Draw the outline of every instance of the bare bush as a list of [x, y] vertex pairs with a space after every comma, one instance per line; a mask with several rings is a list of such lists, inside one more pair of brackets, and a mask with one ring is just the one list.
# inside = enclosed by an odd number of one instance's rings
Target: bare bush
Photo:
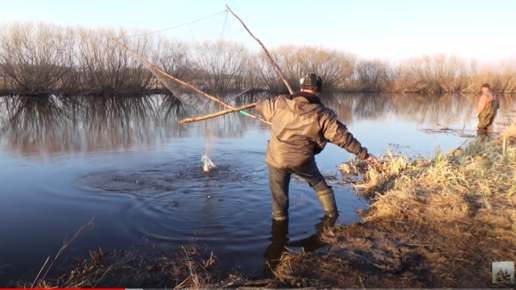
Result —
[[77, 80], [77, 73], [71, 64], [74, 57], [73, 52], [75, 41], [73, 30], [68, 27], [64, 28], [54, 25], [40, 22], [36, 24], [31, 22], [17, 23], [3, 25], [0, 31], [0, 66], [3, 72], [3, 82], [6, 89], [15, 93], [28, 94], [45, 94], [58, 90], [65, 92], [73, 90]]
[[387, 91], [391, 90], [392, 85], [395, 80], [399, 77], [399, 71], [394, 67], [387, 62], [377, 59], [375, 60], [362, 60], [357, 62], [355, 71], [357, 84], [356, 88], [361, 91], [372, 91], [376, 92], [381, 91]]
[[[129, 31], [123, 29], [101, 28], [65, 27], [47, 23], [19, 22], [1, 25], [0, 30], [0, 94], [22, 94], [26, 95], [47, 94], [144, 94], [156, 90], [164, 90], [163, 79], [149, 71], [147, 66], [124, 49], [111, 41], [109, 37], [114, 38], [151, 63], [172, 75], [202, 89], [220, 92], [239, 91], [251, 88], [269, 90], [275, 93], [288, 91], [286, 86], [276, 72], [268, 57], [262, 52], [251, 54], [243, 44], [223, 40], [198, 43], [185, 43], [140, 29]], [[463, 59], [453, 55], [438, 54], [405, 60], [398, 64], [380, 60], [358, 60], [354, 55], [341, 51], [314, 45], [283, 45], [269, 49], [270, 54], [282, 71], [287, 81], [294, 90], [299, 90], [299, 79], [310, 72], [322, 76], [325, 91], [397, 92], [434, 94], [453, 93], [477, 93], [482, 83], [489, 82], [497, 93], [516, 93], [516, 62], [505, 62], [487, 66], [473, 60], [468, 63]]]
[[213, 90], [218, 92], [222, 92], [233, 89], [240, 90], [244, 89], [246, 77], [250, 59], [248, 51], [243, 45], [226, 41], [221, 40], [214, 42], [205, 41], [199, 44], [193, 44], [189, 52], [189, 61], [192, 83], [198, 87]]
[[[354, 55], [332, 49], [328, 49], [317, 46], [305, 46], [284, 45], [271, 49], [270, 54], [282, 71], [286, 80], [294, 90], [298, 90], [300, 86], [299, 81], [300, 78], [310, 73], [315, 73], [323, 78], [323, 87], [328, 90], [335, 89], [346, 85], [353, 73], [356, 60]], [[285, 91], [285, 85], [275, 71], [270, 61], [263, 52], [257, 56], [258, 59], [257, 64], [259, 75], [268, 89], [275, 91]]]
[[456, 56], [448, 56], [444, 54], [438, 54], [431, 56], [424, 56], [420, 58], [412, 59], [406, 61], [401, 64], [401, 75], [397, 82], [401, 82], [397, 87], [402, 87], [404, 91], [423, 93], [447, 93], [459, 91], [463, 84], [461, 83], [465, 74], [465, 61]]
[[183, 42], [177, 40], [173, 40], [165, 39], [160, 38], [159, 43], [161, 44], [160, 46], [158, 58], [157, 63], [157, 67], [179, 79], [184, 79], [186, 80], [189, 74], [189, 64], [188, 53], [189, 45]]
[[128, 32], [122, 29], [116, 31], [112, 29], [94, 29], [78, 28], [79, 42], [79, 46], [78, 50], [79, 54], [78, 60], [81, 71], [82, 81], [81, 85], [91, 94], [102, 94], [127, 91], [128, 93], [141, 91], [150, 86], [153, 79], [152, 75], [148, 70], [145, 64], [136, 59], [123, 48], [110, 41], [109, 36], [124, 44], [132, 50], [152, 63], [157, 61], [157, 53], [153, 53], [152, 49], [155, 39], [148, 34], [143, 34], [146, 31], [133, 31], [133, 34], [141, 33], [144, 35], [129, 37]]

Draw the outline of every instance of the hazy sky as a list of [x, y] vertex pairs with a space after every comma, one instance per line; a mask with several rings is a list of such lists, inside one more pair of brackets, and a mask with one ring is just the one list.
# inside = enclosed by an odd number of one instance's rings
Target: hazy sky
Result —
[[[102, 27], [144, 28], [155, 31], [187, 23], [225, 10], [226, 3], [246, 24], [251, 31], [268, 48], [283, 44], [318, 44], [326, 47], [342, 49], [363, 58], [379, 58], [396, 60], [436, 53], [456, 54], [467, 59], [472, 58], [484, 61], [516, 60], [516, 0], [510, 0], [362, 0], [273, 1], [269, 0], [134, 0], [115, 1], [109, 0], [0, 0], [0, 21], [5, 22], [33, 20], [40, 20], [57, 24]], [[252, 49], [260, 49], [258, 43], [253, 40], [234, 17], [222, 13], [202, 21], [162, 32], [167, 36], [191, 40], [197, 40], [223, 38], [246, 43]]]

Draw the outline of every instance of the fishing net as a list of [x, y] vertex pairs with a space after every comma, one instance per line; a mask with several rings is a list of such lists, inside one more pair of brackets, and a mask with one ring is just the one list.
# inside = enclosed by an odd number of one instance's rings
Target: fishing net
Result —
[[[189, 42], [171, 42], [166, 46], [168, 58], [158, 58], [157, 63], [147, 63], [149, 69], [159, 82], [171, 92], [174, 98], [180, 101], [189, 118], [193, 118], [212, 114], [229, 108], [178, 82], [181, 80], [210, 95], [232, 107], [240, 107], [248, 103], [249, 98], [245, 93], [254, 86], [253, 80], [247, 75], [252, 64], [252, 59], [248, 50], [244, 45], [232, 41], [228, 16], [226, 12], [223, 19], [219, 16], [199, 21], [186, 27], [191, 32], [192, 38]], [[205, 141], [206, 151], [201, 159], [204, 171], [208, 172], [216, 167], [211, 158], [212, 141], [214, 137], [234, 137], [243, 133], [249, 120], [245, 120], [245, 116], [237, 113], [233, 113], [187, 125], [196, 127]], [[206, 34], [206, 27], [222, 27], [222, 30], [217, 39], [211, 38]], [[202, 31], [203, 41], [196, 41], [194, 31]], [[218, 20], [220, 25], [214, 25]]]

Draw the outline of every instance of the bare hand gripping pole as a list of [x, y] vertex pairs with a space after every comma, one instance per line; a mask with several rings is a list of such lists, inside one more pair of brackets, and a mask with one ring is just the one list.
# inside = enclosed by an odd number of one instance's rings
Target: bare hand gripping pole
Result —
[[253, 35], [249, 30], [241, 19], [230, 9], [228, 5], [226, 5], [226, 6], [231, 13], [241, 22], [244, 27], [249, 33], [261, 46], [264, 50], [269, 59], [273, 65], [274, 68], [287, 87], [291, 95], [293, 94], [293, 90], [292, 89], [284, 77], [279, 67], [274, 61], [265, 47], [260, 40]]
[[[233, 110], [234, 112], [236, 108], [235, 108], [227, 104], [213, 96], [210, 95], [204, 92], [185, 82], [170, 75], [149, 63], [149, 62], [128, 48], [124, 45], [109, 37], [109, 39], [125, 49], [145, 63], [150, 67], [181, 84], [192, 89], [193, 90], [226, 107]], [[247, 112], [240, 110], [237, 111], [242, 114], [254, 119], [261, 121], [267, 124], [271, 125], [271, 123], [267, 121], [262, 118], [249, 114]], [[230, 110], [222, 111], [222, 112], [229, 113]], [[201, 116], [200, 118], [193, 118], [196, 119], [203, 120]], [[219, 114], [222, 115], [224, 114]]]

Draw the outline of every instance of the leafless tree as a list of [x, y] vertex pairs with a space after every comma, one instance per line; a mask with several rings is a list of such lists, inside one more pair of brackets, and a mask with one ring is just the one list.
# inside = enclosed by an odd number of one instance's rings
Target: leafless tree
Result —
[[74, 67], [69, 65], [74, 57], [73, 50], [75, 42], [73, 29], [68, 27], [63, 28], [51, 24], [39, 22], [38, 23], [28, 22], [20, 23], [3, 24], [0, 33], [0, 63], [4, 76], [3, 82], [6, 88], [14, 93], [27, 94], [46, 94], [58, 90], [66, 93], [72, 90], [77, 82], [77, 74]]
[[[299, 79], [310, 73], [315, 73], [323, 78], [324, 88], [328, 90], [335, 89], [339, 87], [345, 86], [352, 76], [356, 59], [354, 55], [332, 49], [327, 49], [319, 46], [309, 45], [298, 46], [290, 45], [284, 45], [270, 49], [270, 54], [274, 60], [281, 69], [285, 78], [294, 90], [298, 90], [300, 86]], [[260, 53], [257, 57], [257, 69], [264, 84], [273, 91], [285, 91], [285, 86], [280, 78], [275, 71], [269, 60], [264, 53]]]
[[192, 78], [194, 85], [219, 92], [224, 92], [232, 89], [237, 90], [243, 90], [245, 87], [245, 82], [250, 59], [247, 49], [241, 44], [220, 40], [213, 42], [205, 41], [199, 44], [193, 44], [189, 52], [189, 65], [191, 66]]
[[127, 31], [120, 29], [116, 31], [112, 29], [94, 29], [78, 28], [79, 41], [79, 56], [78, 58], [79, 66], [82, 70], [81, 78], [83, 88], [88, 89], [90, 94], [102, 94], [127, 91], [129, 93], [139, 92], [150, 86], [153, 79], [152, 75], [148, 70], [145, 64], [136, 59], [123, 48], [110, 41], [109, 37], [115, 38], [126, 46], [152, 63], [157, 60], [157, 53], [153, 53], [152, 49], [155, 39], [143, 31], [136, 30], [131, 34], [144, 34], [139, 36], [134, 36], [130, 37]]
[[361, 60], [357, 62], [356, 67], [356, 74], [357, 88], [361, 91], [377, 92], [384, 91], [388, 91], [392, 89], [393, 82], [396, 81], [399, 76], [399, 71], [392, 65], [385, 61], [377, 59], [375, 60]]
[[[153, 64], [167, 72], [202, 89], [221, 93], [252, 88], [269, 90], [275, 93], [288, 91], [263, 51], [251, 54], [244, 45], [229, 41], [207, 41], [200, 43], [187, 43], [164, 37], [160, 34], [138, 29], [128, 31], [124, 29], [69, 27], [40, 22], [14, 22], [0, 25], [0, 93], [32, 95], [43, 94], [145, 94], [152, 90], [163, 90], [163, 76], [158, 76], [143, 63], [121, 47], [110, 41], [109, 36], [114, 38]], [[325, 91], [372, 91], [437, 94], [450, 93], [476, 93], [482, 83], [488, 82], [500, 93], [516, 93], [516, 63], [507, 61], [482, 66], [475, 60], [468, 61], [453, 55], [437, 54], [408, 59], [396, 64], [381, 60], [359, 60], [353, 55], [346, 52], [314, 45], [290, 45], [269, 48], [271, 56], [278, 65], [292, 88], [298, 91], [300, 78], [309, 73], [315, 73], [323, 77]]]

